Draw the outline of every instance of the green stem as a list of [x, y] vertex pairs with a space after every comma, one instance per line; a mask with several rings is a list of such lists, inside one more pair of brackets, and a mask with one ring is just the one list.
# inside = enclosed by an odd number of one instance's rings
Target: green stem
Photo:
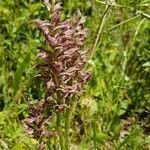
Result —
[[93, 133], [93, 137], [94, 145], [95, 149], [97, 149], [97, 138], [96, 129], [96, 125], [94, 121], [92, 124]]
[[57, 113], [57, 131], [59, 136], [60, 142], [61, 150], [65, 150], [64, 143], [64, 138], [61, 126], [61, 120], [60, 115], [61, 114]]
[[65, 124], [65, 149], [68, 150], [69, 150], [70, 141], [69, 140], [69, 132], [72, 119], [76, 109], [78, 102], [76, 101], [74, 102], [72, 102], [74, 103], [70, 106], [71, 107], [66, 109]]
[[122, 25], [135, 19], [141, 16], [141, 14], [140, 16], [139, 14], [131, 18], [124, 21], [125, 22], [121, 22], [121, 23], [116, 25], [112, 27], [107, 30], [108, 31], [112, 30]]
[[69, 148], [69, 133], [70, 125], [71, 113], [69, 108], [67, 108], [66, 113], [65, 127], [65, 138], [66, 142], [65, 140], [65, 146], [66, 150], [70, 149]]
[[105, 10], [101, 18], [100, 23], [98, 28], [98, 32], [96, 40], [94, 44], [90, 58], [91, 60], [93, 56], [97, 47], [100, 37], [103, 27], [107, 13], [110, 7], [108, 4], [105, 8]]
[[137, 11], [138, 14], [140, 14], [148, 19], [150, 19], [150, 15], [147, 14], [141, 11]]
[[117, 3], [110, 3], [104, 2], [97, 0], [96, 1], [101, 4], [106, 5], [117, 7], [130, 9], [132, 8], [126, 6], [115, 4]]

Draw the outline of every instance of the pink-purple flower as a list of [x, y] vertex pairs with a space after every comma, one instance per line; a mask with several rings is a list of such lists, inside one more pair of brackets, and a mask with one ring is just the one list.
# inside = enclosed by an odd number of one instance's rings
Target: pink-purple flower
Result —
[[83, 45], [87, 35], [87, 30], [84, 26], [85, 21], [85, 17], [83, 17], [79, 11], [77, 13], [75, 17], [65, 20], [61, 20], [61, 15], [60, 17], [62, 6], [61, 8], [61, 3], [56, 4], [55, 6], [51, 6], [48, 0], [44, 0], [44, 3], [47, 7], [50, 14], [50, 20], [45, 20], [37, 19], [33, 21], [41, 31], [42, 31], [46, 41], [47, 49], [39, 47], [38, 57], [43, 60], [43, 63], [35, 65], [39, 72], [39, 77], [44, 83], [46, 90], [46, 97], [41, 101], [36, 104], [36, 106], [30, 106], [30, 112], [29, 116], [25, 121], [28, 133], [32, 136], [36, 138], [40, 138], [40, 136], [45, 136], [45, 137], [54, 135], [55, 132], [50, 132], [46, 130], [47, 126], [52, 119], [52, 117], [44, 114], [46, 109], [50, 109], [53, 111], [62, 113], [66, 107], [70, 107], [70, 104], [73, 96], [77, 98], [81, 95], [83, 86], [91, 77], [91, 73], [87, 71], [81, 71], [87, 62], [87, 57], [90, 49], [84, 49]]

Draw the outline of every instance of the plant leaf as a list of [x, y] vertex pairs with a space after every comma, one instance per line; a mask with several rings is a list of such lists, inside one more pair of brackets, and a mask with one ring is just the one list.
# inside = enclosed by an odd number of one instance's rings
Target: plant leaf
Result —
[[14, 94], [15, 96], [19, 88], [20, 82], [21, 84], [21, 79], [22, 75], [28, 67], [29, 66], [30, 58], [30, 54], [27, 54], [24, 59], [22, 63], [17, 69], [14, 75], [13, 85], [14, 89]]

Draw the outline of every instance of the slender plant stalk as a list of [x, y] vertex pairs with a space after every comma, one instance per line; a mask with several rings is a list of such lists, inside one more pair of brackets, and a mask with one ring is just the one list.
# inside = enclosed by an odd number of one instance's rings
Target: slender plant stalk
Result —
[[65, 120], [66, 118], [65, 123], [65, 149], [68, 150], [69, 150], [69, 144], [70, 146], [69, 137], [69, 131], [71, 123], [71, 121], [73, 117], [77, 104], [77, 101], [75, 101], [72, 105], [71, 107], [66, 109], [66, 113]]
[[[125, 6], [116, 4], [116, 3], [113, 4], [104, 2], [97, 0], [96, 1], [101, 4], [106, 5], [117, 7], [129, 9], [133, 11], [135, 10], [130, 7]], [[148, 19], [150, 19], [150, 15], [149, 15], [145, 13], [140, 10], [137, 10], [137, 14], [139, 14], [147, 18]], [[144, 6], [149, 7], [150, 5], [146, 5]], [[143, 6], [145, 5], [140, 5]]]
[[96, 127], [96, 123], [94, 121], [92, 124], [93, 134], [93, 138], [95, 150], [97, 147], [97, 140]]
[[129, 19], [125, 20], [125, 21], [118, 24], [108, 29], [108, 31], [112, 30], [122, 25], [135, 19], [141, 16], [140, 14], [137, 15]]
[[69, 148], [69, 133], [70, 125], [70, 121], [71, 117], [70, 119], [71, 115], [70, 108], [67, 108], [66, 110], [66, 114], [65, 118], [66, 116], [65, 125], [65, 146], [66, 150], [70, 149]]
[[64, 138], [61, 126], [61, 120], [60, 115], [61, 114], [57, 113], [57, 131], [59, 136], [60, 142], [61, 150], [65, 150], [64, 139]]
[[[133, 43], [134, 43], [137, 36], [141, 27], [143, 24], [145, 20], [145, 18], [141, 20], [137, 28], [133, 37], [132, 42]], [[133, 45], [134, 44], [132, 44], [132, 45]]]
[[90, 58], [91, 60], [94, 54], [96, 49], [99, 42], [100, 36], [104, 25], [106, 16], [108, 11], [110, 7], [110, 5], [106, 5], [105, 10], [101, 18], [100, 23], [98, 28], [98, 32], [96, 40], [94, 44]]
[[111, 4], [111, 3], [104, 2], [97, 0], [96, 1], [101, 4], [106, 5], [117, 7], [130, 9], [132, 8], [125, 6], [116, 4], [116, 3]]
[[137, 13], [143, 15], [141, 16], [148, 18], [146, 19], [150, 19], [150, 15], [147, 14], [141, 11], [137, 11]]

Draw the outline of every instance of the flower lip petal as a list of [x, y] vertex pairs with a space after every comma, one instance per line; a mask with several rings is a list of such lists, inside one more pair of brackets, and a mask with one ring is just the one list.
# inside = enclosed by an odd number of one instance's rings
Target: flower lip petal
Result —
[[62, 9], [62, 5], [61, 7], [62, 2], [57, 3], [54, 7], [54, 11], [53, 9], [54, 12], [59, 11]]

